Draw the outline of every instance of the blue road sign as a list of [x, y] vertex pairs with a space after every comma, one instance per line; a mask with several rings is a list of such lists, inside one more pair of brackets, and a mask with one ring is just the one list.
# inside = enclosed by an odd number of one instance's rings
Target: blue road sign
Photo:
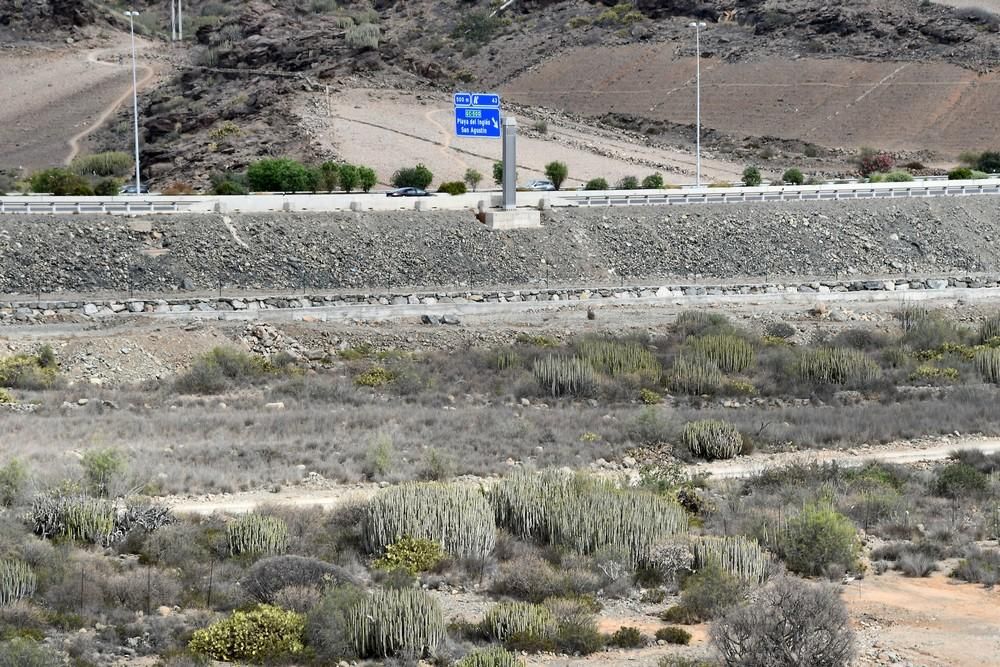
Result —
[[456, 135], [460, 137], [501, 138], [500, 96], [495, 94], [475, 93], [456, 93], [454, 97], [456, 126]]
[[500, 110], [496, 108], [479, 108], [459, 107], [455, 109], [456, 127], [456, 135], [460, 137], [501, 138], [501, 119]]
[[454, 103], [456, 107], [467, 106], [485, 108], [500, 108], [500, 96], [496, 94], [472, 93], [456, 93], [454, 96]]

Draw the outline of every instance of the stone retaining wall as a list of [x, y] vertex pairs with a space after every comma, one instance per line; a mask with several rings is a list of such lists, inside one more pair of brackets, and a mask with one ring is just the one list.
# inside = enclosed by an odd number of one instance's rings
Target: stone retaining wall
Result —
[[148, 299], [69, 301], [53, 301], [41, 300], [0, 302], [0, 322], [34, 322], [67, 316], [98, 318], [120, 315], [249, 312], [285, 309], [330, 308], [366, 305], [392, 306], [485, 303], [555, 302], [612, 299], [639, 299], [776, 294], [822, 294], [856, 292], [931, 291], [948, 289], [979, 289], [1000, 287], [1000, 277], [939, 277], [922, 279], [850, 280], [830, 280], [798, 283], [636, 286], [616, 288], [548, 288], [519, 290], [438, 292], [245, 297]]

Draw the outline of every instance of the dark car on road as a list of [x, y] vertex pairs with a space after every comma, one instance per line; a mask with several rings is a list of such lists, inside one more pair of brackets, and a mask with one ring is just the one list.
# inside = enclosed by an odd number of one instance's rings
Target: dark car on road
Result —
[[404, 187], [385, 193], [389, 197], [415, 197], [432, 196], [426, 190], [413, 187]]

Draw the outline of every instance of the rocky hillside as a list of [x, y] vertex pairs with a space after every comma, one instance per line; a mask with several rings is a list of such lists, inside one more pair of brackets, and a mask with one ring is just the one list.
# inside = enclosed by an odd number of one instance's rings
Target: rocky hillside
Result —
[[23, 216], [0, 217], [0, 293], [127, 291], [215, 290], [221, 280], [227, 289], [328, 288], [374, 289], [395, 286], [519, 285], [549, 283], [605, 284], [654, 278], [684, 280], [693, 275], [716, 278], [780, 276], [817, 277], [994, 272], [1000, 270], [1000, 216], [996, 197], [955, 199], [802, 203], [589, 210], [561, 209], [545, 214], [543, 230], [492, 233], [466, 213], [273, 214], [232, 216], [175, 215], [132, 221], [103, 217], [74, 216], [45, 219], [45, 224], [26, 224]]
[[[979, 70], [1000, 64], [1000, 20], [984, 12], [959, 11], [920, 0], [846, 0], [817, 7], [812, 1], [718, 0], [635, 0], [634, 4], [577, 0], [524, 0], [498, 16], [490, 17], [491, 3], [481, 0], [398, 0], [267, 3], [257, 0], [243, 3], [190, 0], [189, 9], [195, 36], [192, 65], [144, 99], [145, 142], [143, 163], [155, 183], [178, 179], [204, 185], [210, 173], [240, 168], [262, 154], [285, 154], [307, 159], [326, 158], [296, 123], [289, 108], [297, 94], [360, 85], [422, 89], [491, 88], [572, 46], [676, 41], [679, 54], [691, 50], [688, 22], [692, 17], [714, 22], [704, 41], [705, 53], [736, 62], [777, 55], [794, 59], [801, 56], [944, 61]], [[99, 138], [102, 149], [124, 146], [128, 138], [127, 113]], [[163, 3], [140, 2], [146, 25], [168, 26]]]

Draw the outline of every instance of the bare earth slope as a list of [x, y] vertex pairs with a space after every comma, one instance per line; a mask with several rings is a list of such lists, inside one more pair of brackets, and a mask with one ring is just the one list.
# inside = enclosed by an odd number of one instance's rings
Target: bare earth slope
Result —
[[[989, 145], [1000, 132], [1000, 116], [992, 112], [1000, 105], [1000, 73], [979, 74], [953, 65], [906, 62], [870, 62], [846, 59], [770, 59], [733, 63], [707, 57], [702, 64], [702, 120], [707, 126], [730, 133], [798, 139], [828, 146], [875, 146], [890, 150], [930, 150], [954, 158], [960, 151]], [[592, 116], [614, 112], [684, 123], [694, 123], [694, 58], [675, 58], [675, 44], [578, 48], [551, 60], [510, 82], [503, 91], [507, 98], [524, 104], [550, 106]]]

